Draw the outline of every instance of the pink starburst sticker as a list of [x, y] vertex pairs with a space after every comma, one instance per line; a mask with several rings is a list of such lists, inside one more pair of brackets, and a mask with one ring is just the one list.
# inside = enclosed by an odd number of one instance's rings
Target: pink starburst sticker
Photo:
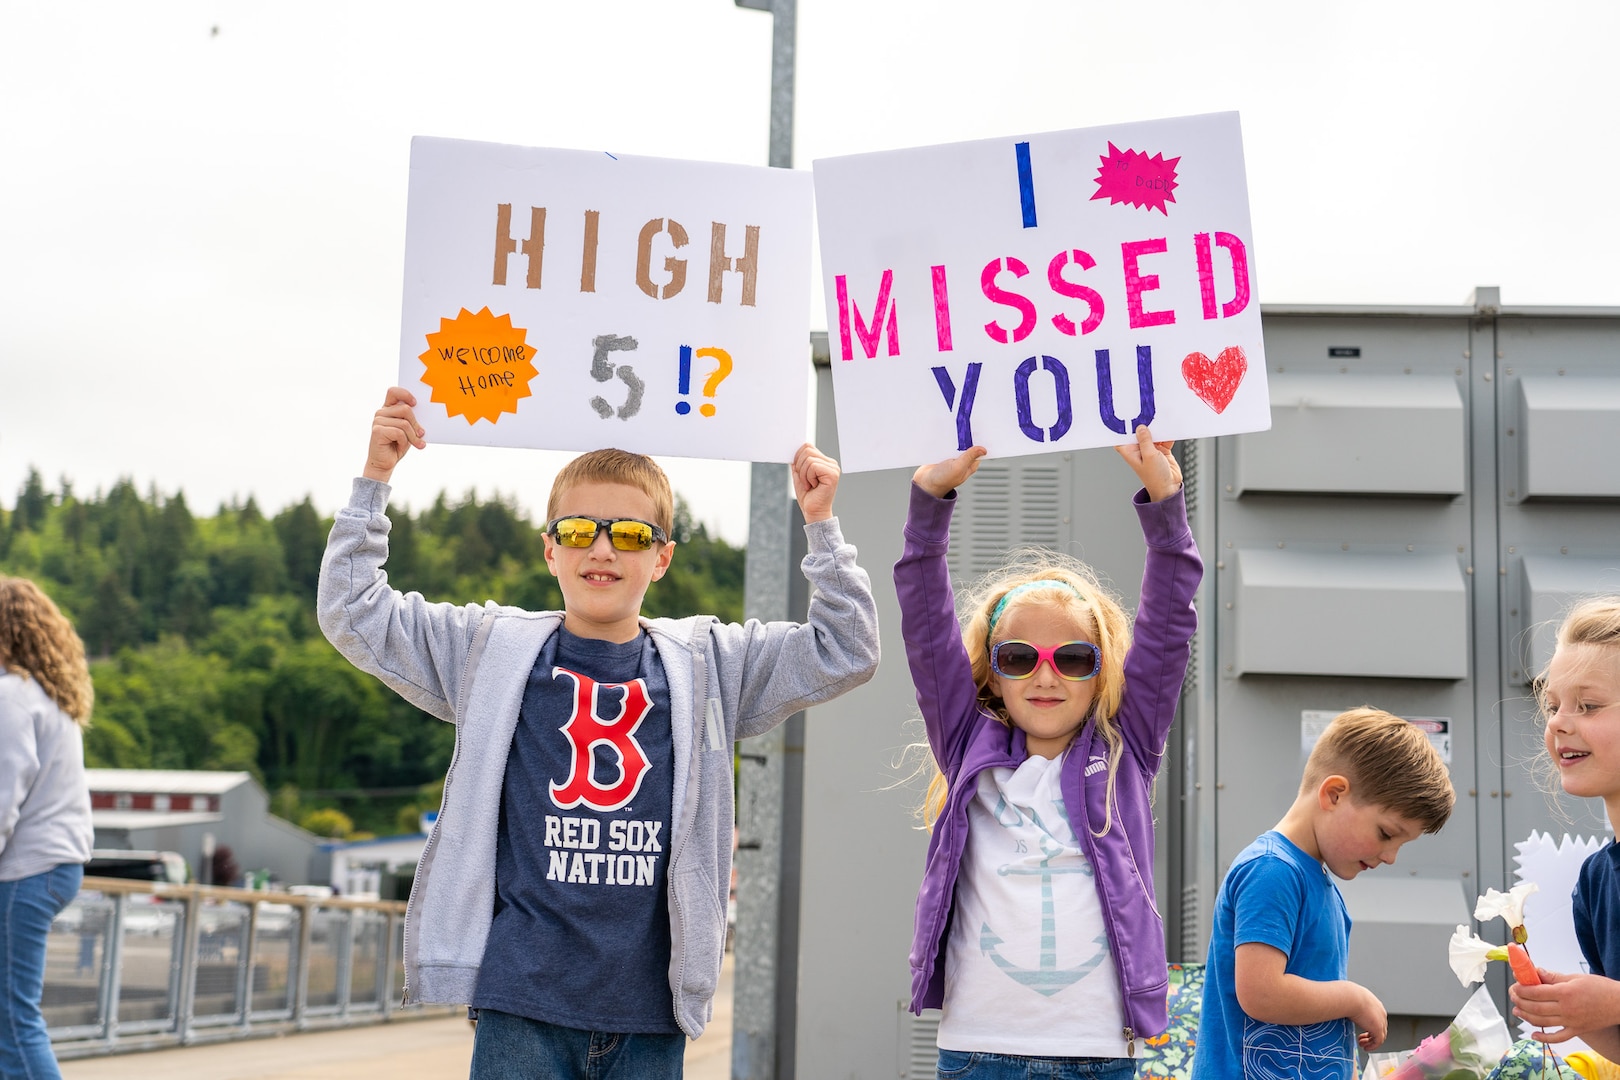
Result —
[[1108, 198], [1111, 205], [1125, 203], [1139, 208], [1156, 209], [1168, 217], [1167, 204], [1176, 202], [1172, 191], [1178, 186], [1176, 168], [1180, 157], [1166, 159], [1161, 152], [1150, 158], [1144, 153], [1133, 150], [1120, 150], [1110, 142], [1108, 155], [1101, 157], [1097, 180], [1098, 190], [1090, 199]]

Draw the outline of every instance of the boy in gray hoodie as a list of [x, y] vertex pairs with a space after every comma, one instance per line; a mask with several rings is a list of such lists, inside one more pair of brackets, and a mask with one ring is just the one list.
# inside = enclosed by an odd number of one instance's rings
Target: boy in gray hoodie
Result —
[[878, 662], [877, 618], [869, 581], [831, 514], [839, 467], [807, 443], [791, 469], [810, 547], [802, 567], [813, 588], [807, 623], [724, 624], [712, 616], [647, 620], [639, 614], [646, 590], [672, 563], [672, 496], [666, 476], [650, 458], [611, 449], [582, 454], [560, 472], [549, 495], [545, 558], [565, 597], [563, 612], [530, 612], [495, 604], [434, 604], [388, 586], [386, 504], [392, 471], [409, 448], [426, 446], [409, 391], [395, 387], [374, 416], [365, 470], [336, 519], [322, 564], [317, 611], [326, 637], [356, 666], [375, 675], [417, 707], [457, 726], [442, 807], [417, 869], [405, 923], [406, 1002], [470, 1003], [479, 1017], [471, 1077], [585, 1076], [680, 1077], [685, 1037], [698, 1038], [709, 1019], [722, 959], [731, 860], [733, 743], [868, 681]]

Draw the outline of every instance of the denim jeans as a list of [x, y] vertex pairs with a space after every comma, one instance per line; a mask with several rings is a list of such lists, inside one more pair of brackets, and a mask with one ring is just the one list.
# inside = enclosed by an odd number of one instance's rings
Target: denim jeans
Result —
[[479, 1009], [470, 1080], [681, 1080], [686, 1038], [681, 1034], [632, 1034], [588, 1031], [563, 1027], [489, 1009]]
[[1069, 1057], [1036, 1057], [947, 1050], [942, 1048], [939, 1052], [937, 1080], [1069, 1080], [1131, 1080], [1135, 1075], [1135, 1062], [1129, 1059]]
[[40, 1007], [44, 982], [47, 937], [52, 920], [76, 897], [83, 875], [83, 866], [69, 863], [21, 880], [0, 882], [0, 1004], [0, 1080], [61, 1080]]

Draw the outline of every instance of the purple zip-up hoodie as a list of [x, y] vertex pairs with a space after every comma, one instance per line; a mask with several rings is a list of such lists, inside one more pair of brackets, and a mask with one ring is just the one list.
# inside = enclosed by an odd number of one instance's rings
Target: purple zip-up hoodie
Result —
[[[1066, 805], [1085, 809], [1072, 827], [1091, 865], [1122, 994], [1128, 1052], [1134, 1057], [1135, 1039], [1158, 1035], [1167, 1028], [1167, 971], [1162, 919], [1154, 902], [1153, 867], [1155, 843], [1150, 795], [1179, 698], [1197, 619], [1192, 603], [1202, 576], [1202, 563], [1188, 527], [1182, 492], [1155, 504], [1140, 490], [1133, 500], [1148, 548], [1133, 644], [1124, 661], [1125, 691], [1116, 721], [1125, 741], [1115, 784], [1112, 823], [1106, 835], [1095, 836], [1105, 818], [1107, 774], [1083, 775], [1094, 753], [1106, 758], [1107, 748], [1089, 723], [1077, 734], [1063, 765], [1061, 788]], [[946, 557], [955, 492], [940, 500], [912, 484], [903, 553], [894, 570], [908, 662], [931, 749], [950, 785], [945, 807], [932, 832], [918, 902], [910, 961], [913, 979], [912, 1012], [941, 1007], [944, 997], [944, 947], [968, 829], [967, 807], [982, 769], [1001, 766], [1015, 768], [1028, 758], [1024, 735], [981, 708], [956, 613]]]

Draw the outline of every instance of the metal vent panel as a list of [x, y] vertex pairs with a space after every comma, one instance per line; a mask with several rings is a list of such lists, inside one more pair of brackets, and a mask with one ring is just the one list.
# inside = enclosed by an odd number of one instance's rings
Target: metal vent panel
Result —
[[954, 516], [948, 564], [957, 585], [965, 585], [1003, 565], [1012, 549], [1034, 545], [1062, 549], [1069, 535], [1069, 507], [1072, 499], [1059, 464], [1016, 461], [984, 463], [971, 481], [958, 492], [959, 505]]
[[1181, 899], [1181, 955], [1184, 962], [1199, 962], [1203, 959], [1198, 950], [1200, 918], [1201, 914], [1200, 893], [1198, 883], [1194, 881], [1183, 887]]
[[929, 1009], [916, 1016], [910, 1013], [907, 1002], [901, 1000], [898, 1004], [899, 1029], [897, 1043], [900, 1058], [897, 1062], [897, 1077], [901, 1080], [927, 1080], [936, 1076], [938, 1063], [937, 1033], [942, 1013], [938, 1010]]

